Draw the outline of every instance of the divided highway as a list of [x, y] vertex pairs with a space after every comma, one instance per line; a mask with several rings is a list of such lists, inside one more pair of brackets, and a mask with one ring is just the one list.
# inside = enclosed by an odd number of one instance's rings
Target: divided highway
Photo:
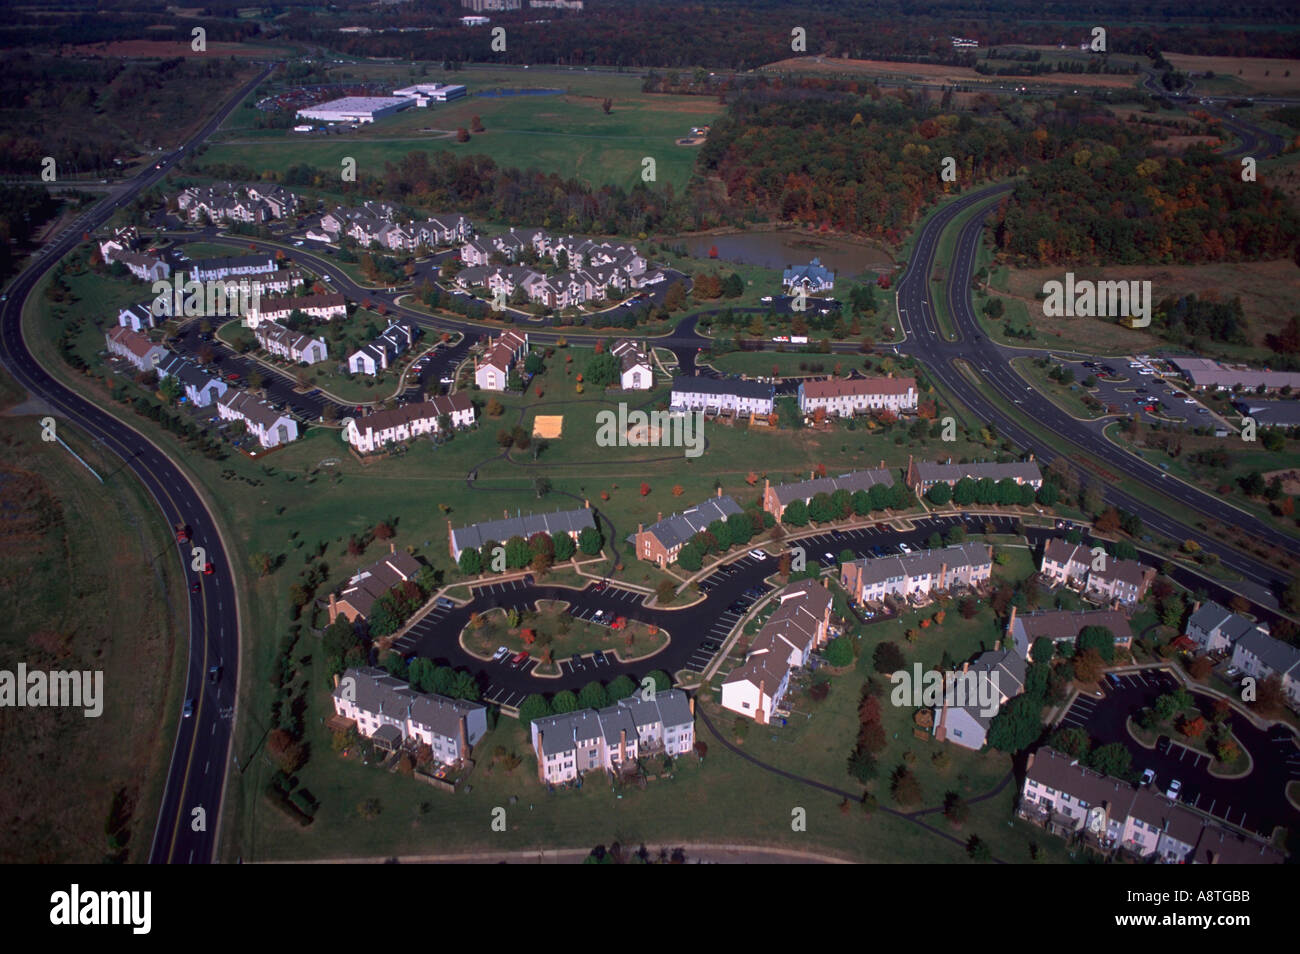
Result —
[[[39, 365], [23, 336], [21, 317], [26, 302], [43, 274], [81, 241], [82, 233], [100, 227], [118, 210], [161, 179], [180, 158], [209, 136], [244, 97], [270, 73], [270, 66], [242, 88], [181, 148], [91, 207], [38, 255], [7, 289], [7, 299], [0, 307], [0, 362], [28, 393], [48, 405], [61, 423], [70, 422], [123, 461], [152, 495], [167, 526], [185, 522], [192, 530], [191, 544], [177, 544], [176, 556], [189, 602], [189, 639], [184, 698], [194, 700], [192, 716], [179, 716], [168, 776], [150, 851], [150, 862], [207, 863], [213, 859], [233, 724], [239, 660], [239, 619], [232, 568], [215, 520], [193, 483], [149, 438], [78, 395]], [[216, 572], [208, 577], [192, 570], [191, 546], [202, 547]], [[213, 664], [225, 667], [220, 682], [210, 683], [206, 675]], [[191, 592], [190, 584], [200, 579], [200, 592]], [[194, 810], [202, 809], [202, 826]], [[51, 453], [66, 453], [51, 444]], [[69, 457], [66, 466], [81, 466]]]

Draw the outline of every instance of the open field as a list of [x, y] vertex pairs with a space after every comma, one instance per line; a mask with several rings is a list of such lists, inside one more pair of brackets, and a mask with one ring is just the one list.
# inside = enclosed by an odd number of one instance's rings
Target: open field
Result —
[[[725, 108], [703, 97], [642, 94], [639, 77], [602, 75], [599, 80], [548, 75], [460, 73], [444, 74], [433, 71], [419, 81], [442, 80], [466, 84], [470, 94], [462, 99], [425, 108], [414, 107], [344, 135], [306, 136], [280, 130], [259, 131], [227, 129], [225, 141], [214, 141], [204, 157], [207, 162], [239, 162], [260, 170], [283, 172], [291, 165], [303, 163], [336, 169], [344, 156], [355, 157], [360, 173], [380, 175], [386, 162], [395, 162], [411, 151], [454, 152], [490, 156], [501, 167], [532, 168], [601, 185], [615, 184], [628, 188], [641, 181], [643, 157], [656, 160], [656, 184], [671, 182], [678, 191], [684, 187], [694, 167], [696, 151], [674, 143], [693, 126], [709, 124]], [[561, 95], [487, 96], [496, 89], [565, 88]], [[474, 116], [479, 116], [485, 129], [463, 144], [453, 141], [457, 128], [469, 129]], [[601, 109], [604, 98], [613, 100], [609, 115]], [[412, 80], [393, 74], [395, 84]]]
[[[32, 670], [99, 671], [102, 676], [102, 715], [87, 718], [82, 708], [0, 709], [0, 771], [6, 780], [0, 799], [0, 856], [42, 863], [99, 864], [110, 858], [146, 861], [174, 733], [186, 651], [188, 601], [169, 526], [163, 525], [153, 502], [117, 458], [105, 454], [60, 418], [56, 431], [106, 479], [103, 485], [57, 444], [40, 440], [40, 416], [0, 417], [4, 462], [0, 467], [0, 505], [6, 518], [0, 532], [0, 669], [14, 671], [20, 661]], [[114, 813], [114, 840], [106, 836], [106, 820]]]
[[[1266, 334], [1279, 332], [1295, 311], [1295, 303], [1300, 296], [1300, 265], [1286, 261], [1187, 266], [1136, 266], [1020, 268], [997, 268], [992, 278], [993, 289], [1004, 292], [1004, 303], [1017, 298], [1026, 308], [1026, 320], [1037, 336], [1029, 344], [1045, 348], [1073, 348], [1099, 354], [1132, 354], [1171, 346], [1163, 338], [1147, 330], [1129, 329], [1109, 320], [1097, 318], [1049, 318], [1043, 315], [1041, 302], [1034, 297], [1048, 280], [1062, 281], [1066, 271], [1073, 271], [1077, 279], [1152, 280], [1152, 294], [1157, 302], [1167, 296], [1195, 293], [1199, 298], [1217, 297], [1221, 301], [1240, 296], [1254, 342], [1251, 347], [1205, 342], [1206, 354], [1246, 360], [1267, 361], [1272, 353], [1265, 341]], [[985, 322], [991, 334], [1001, 331], [1002, 319]]]
[[204, 52], [194, 51], [190, 41], [172, 41], [135, 39], [66, 46], [61, 48], [61, 55], [77, 57], [95, 57], [137, 59], [169, 59], [177, 57], [242, 57], [275, 58], [287, 56], [290, 52], [287, 48], [250, 43], [210, 42]]
[[[1211, 56], [1167, 53], [1165, 58], [1180, 71], [1202, 73], [1213, 70], [1217, 77], [1227, 77], [1241, 84], [1247, 91], [1276, 96], [1290, 96], [1300, 93], [1300, 60], [1267, 58]], [[1196, 80], [1197, 88], [1201, 86], [1202, 80]]]
[[1118, 75], [1052, 73], [1031, 77], [1010, 76], [1002, 77], [981, 75], [972, 68], [940, 64], [928, 64], [813, 56], [789, 58], [767, 64], [762, 69], [770, 71], [810, 72], [859, 73], [866, 77], [876, 76], [889, 80], [907, 79], [950, 84], [972, 84], [1010, 87], [1031, 84], [1051, 84], [1069, 88], [1096, 87], [1119, 89], [1136, 87], [1137, 77]]

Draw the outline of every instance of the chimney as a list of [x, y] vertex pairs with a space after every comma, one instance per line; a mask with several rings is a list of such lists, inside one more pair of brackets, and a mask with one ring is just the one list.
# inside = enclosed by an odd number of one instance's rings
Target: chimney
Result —
[[620, 729], [619, 756], [620, 763], [624, 763], [626, 760], [626, 729]]
[[1033, 452], [1030, 452], [1028, 459], [1031, 463], [1035, 460], [1035, 456]]
[[333, 677], [333, 684], [334, 688], [338, 688], [340, 682], [340, 678], [339, 674], [335, 673]]
[[509, 514], [508, 509], [503, 509], [503, 516], [504, 520], [509, 518]]
[[390, 554], [395, 554], [396, 551], [395, 546], [395, 542], [390, 541]]
[[469, 746], [467, 730], [467, 716], [461, 715], [459, 722], [459, 755], [462, 760], [469, 758]]
[[1016, 606], [1012, 605], [1010, 611], [1010, 613], [1006, 630], [1007, 634], [1011, 634], [1016, 619], [1017, 611]]
[[657, 515], [657, 521], [655, 522], [662, 522], [663, 518], [663, 516], [662, 512], [658, 512]]
[[691, 696], [688, 700], [688, 704], [690, 713], [693, 720], [695, 713], [695, 698]]
[[722, 489], [720, 485], [716, 487], [716, 497], [720, 498], [722, 495]]
[[962, 669], [963, 674], [969, 671], [969, 661], [965, 661], [967, 662], [963, 662]]
[[764, 498], [765, 498], [770, 487], [770, 480], [765, 477], [764, 480]]
[[1201, 605], [1200, 601], [1194, 601], [1192, 608], [1192, 612], [1194, 613], [1198, 611]]
[[638, 523], [638, 529], [637, 534], [640, 535], [644, 532], [644, 528], [643, 523]]
[[335, 593], [330, 593], [329, 600], [329, 617], [331, 624], [336, 620], [338, 614], [337, 603], [337, 599]]
[[1002, 642], [999, 638], [998, 640], [996, 640], [993, 648], [995, 652], [1001, 649]]
[[584, 498], [584, 508], [586, 509], [590, 509], [590, 503], [589, 498]]
[[546, 784], [545, 771], [545, 756], [543, 744], [543, 732], [538, 730], [537, 735], [536, 750], [538, 761], [538, 774], [539, 780], [542, 784]]

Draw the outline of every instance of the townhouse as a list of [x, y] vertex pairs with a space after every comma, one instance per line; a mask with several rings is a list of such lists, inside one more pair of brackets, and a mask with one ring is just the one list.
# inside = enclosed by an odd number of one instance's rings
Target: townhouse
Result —
[[844, 417], [876, 411], [889, 411], [897, 415], [915, 411], [919, 405], [916, 378], [895, 378], [891, 375], [886, 377], [840, 378], [803, 382], [799, 385], [798, 396], [800, 410], [805, 415], [811, 415], [820, 409], [829, 415]]
[[530, 725], [531, 742], [538, 762], [538, 779], [544, 784], [564, 784], [593, 771], [615, 774], [640, 758], [660, 753], [674, 757], [688, 754], [694, 747], [694, 702], [681, 689], [655, 693], [648, 701], [635, 694], [601, 710], [587, 709], [536, 719]]
[[674, 376], [669, 409], [675, 411], [702, 411], [706, 414], [719, 415], [724, 413], [738, 415], [745, 414], [766, 416], [774, 412], [774, 385], [759, 382], [696, 376]]
[[134, 225], [115, 228], [111, 237], [99, 243], [100, 255], [106, 262], [109, 258], [110, 253], [123, 250], [130, 251], [139, 251], [143, 244], [139, 236], [138, 230]]
[[771, 514], [780, 523], [786, 508], [795, 501], [802, 501], [805, 505], [818, 493], [832, 494], [839, 490], [846, 490], [851, 494], [860, 490], [868, 491], [877, 484], [892, 488], [895, 479], [888, 469], [884, 468], [882, 460], [880, 468], [856, 471], [834, 477], [818, 477], [813, 473], [809, 480], [773, 486], [765, 477], [762, 498], [762, 508]]
[[[511, 229], [507, 232], [487, 239], [466, 239], [459, 248], [460, 261], [467, 267], [455, 278], [460, 287], [484, 286], [493, 291], [513, 295], [516, 289], [522, 289], [530, 301], [559, 309], [606, 298], [609, 289], [620, 292], [663, 281], [665, 277], [661, 272], [649, 270], [647, 260], [634, 246], [565, 236], [554, 237], [540, 229]], [[550, 275], [522, 264], [531, 254], [562, 268]]]
[[[1026, 672], [1026, 659], [1013, 649], [1003, 649], [999, 641], [992, 650], [981, 653], [973, 662], [964, 663], [960, 674], [953, 682], [953, 693], [945, 692], [939, 705], [934, 708], [934, 736], [937, 741], [946, 741], [976, 751], [984, 747], [990, 725], [1004, 704], [1024, 691]], [[993, 703], [987, 707], [978, 699], [983, 695]], [[983, 683], [987, 688], [981, 689], [978, 683]]]
[[919, 551], [902, 555], [861, 559], [841, 565], [840, 583], [857, 603], [879, 603], [888, 596], [913, 601], [924, 599], [937, 591], [946, 591], [956, 587], [978, 587], [990, 580], [992, 563], [992, 547], [982, 543], [968, 542], [939, 549]]
[[462, 392], [447, 396], [435, 396], [428, 400], [381, 411], [359, 418], [349, 418], [344, 424], [343, 439], [360, 453], [371, 453], [391, 443], [403, 441], [426, 434], [437, 434], [441, 428], [440, 419], [444, 414], [448, 417], [452, 428], [470, 427], [475, 421], [475, 410], [468, 396]]
[[163, 281], [171, 276], [171, 268], [168, 263], [152, 255], [136, 252], [124, 248], [113, 246], [103, 256], [105, 263], [109, 265], [120, 263], [138, 280], [149, 282]]
[[363, 373], [373, 376], [390, 367], [398, 357], [409, 349], [420, 331], [411, 321], [399, 320], [394, 322], [377, 338], [348, 357], [348, 368], [351, 373]]
[[406, 745], [428, 745], [436, 762], [450, 766], [469, 758], [473, 748], [487, 732], [486, 707], [481, 704], [413, 690], [409, 685], [379, 668], [349, 668], [337, 681], [332, 695], [335, 714], [341, 719], [355, 722], [358, 734], [391, 751]]
[[213, 224], [227, 221], [243, 223], [262, 223], [284, 218], [296, 214], [301, 204], [297, 194], [276, 185], [263, 185], [239, 187], [229, 183], [212, 186], [198, 186], [185, 189], [177, 195], [176, 206], [192, 224], [205, 215]]
[[501, 544], [516, 536], [527, 539], [536, 533], [558, 534], [565, 533], [576, 542], [581, 531], [588, 528], [596, 529], [595, 517], [589, 505], [582, 508], [547, 513], [510, 516], [507, 510], [502, 519], [477, 523], [458, 528], [452, 528], [448, 520], [450, 553], [453, 560], [458, 560], [464, 549], [481, 549], [486, 543], [493, 542]]
[[1156, 575], [1156, 568], [1142, 566], [1137, 560], [1108, 558], [1099, 562], [1097, 567], [1089, 569], [1084, 594], [1090, 598], [1103, 602], [1117, 601], [1125, 605], [1133, 605], [1145, 596]]
[[1074, 544], [1062, 538], [1050, 538], [1045, 544], [1039, 572], [1047, 582], [1053, 585], [1066, 585], [1078, 589], [1082, 589], [1090, 572], [1093, 556], [1089, 547], [1082, 543]]
[[402, 219], [398, 210], [392, 205], [376, 202], [367, 202], [358, 208], [337, 207], [321, 218], [321, 228], [328, 240], [336, 243], [344, 237], [350, 238], [363, 247], [377, 247], [395, 251], [411, 252], [421, 247], [430, 248], [451, 245], [464, 241], [473, 233], [473, 226], [465, 216], [452, 214], [433, 216], [421, 221], [409, 217]]
[[941, 463], [909, 460], [906, 483], [920, 497], [936, 484], [944, 483], [954, 487], [961, 479], [968, 478], [976, 481], [988, 479], [996, 483], [1006, 479], [1014, 480], [1017, 485], [1027, 484], [1037, 490], [1042, 486], [1042, 474], [1032, 455], [1026, 461], [1003, 463], [988, 462], [970, 463]]
[[318, 321], [327, 321], [347, 317], [347, 301], [341, 292], [293, 297], [262, 299], [258, 297], [253, 299], [244, 317], [244, 325], [255, 330], [262, 322], [271, 321], [276, 322], [283, 321], [296, 312]]
[[631, 340], [623, 339], [614, 344], [610, 349], [610, 353], [620, 360], [620, 387], [624, 390], [639, 390], [652, 388], [654, 383], [654, 373], [643, 342], [640, 346]]
[[516, 361], [520, 360], [528, 349], [528, 332], [521, 334], [513, 330], [507, 330], [494, 340], [489, 335], [485, 342], [484, 355], [475, 358], [474, 376], [476, 385], [483, 390], [504, 391], [507, 386], [510, 371]]
[[265, 254], [246, 255], [204, 259], [194, 261], [189, 268], [189, 276], [191, 280], [200, 282], [224, 280], [246, 276], [270, 275], [280, 270], [273, 256]]
[[245, 392], [232, 390], [217, 399], [217, 410], [220, 418], [229, 421], [243, 421], [249, 435], [256, 438], [263, 448], [268, 449], [294, 441], [298, 438], [297, 422], [289, 415]]
[[368, 619], [377, 600], [396, 586], [404, 582], [415, 580], [423, 567], [418, 560], [404, 551], [397, 551], [395, 544], [390, 542], [390, 553], [379, 560], [360, 569], [341, 587], [339, 592], [330, 594], [328, 608], [331, 624], [341, 615], [353, 623]]
[[[160, 310], [156, 315], [153, 309], [153, 302], [148, 303], [131, 305], [120, 310], [118, 316], [118, 324], [135, 332], [142, 332], [157, 326], [159, 317], [164, 313]], [[161, 296], [165, 302], [167, 296]]]
[[1247, 633], [1257, 628], [1255, 623], [1245, 617], [1231, 611], [1211, 600], [1203, 604], [1196, 603], [1186, 625], [1184, 634], [1194, 641], [1201, 650], [1211, 653], [1230, 651], [1238, 640]]
[[1232, 664], [1248, 676], [1261, 680], [1279, 677], [1288, 707], [1300, 712], [1300, 649], [1272, 637], [1256, 626], [1244, 634], [1233, 645]]
[[272, 272], [260, 274], [248, 281], [248, 288], [255, 298], [264, 293], [288, 295], [302, 288], [305, 283], [302, 271], [296, 268], [279, 268]]
[[819, 258], [813, 258], [808, 265], [787, 268], [783, 271], [782, 284], [783, 288], [792, 292], [798, 289], [811, 293], [832, 290], [836, 276], [834, 272], [822, 266]]
[[107, 349], [110, 353], [123, 359], [141, 372], [147, 372], [153, 370], [156, 364], [167, 356], [167, 351], [160, 345], [153, 343], [147, 336], [122, 325], [112, 328], [105, 336]]
[[1066, 838], [1080, 837], [1084, 844], [1104, 854], [1122, 852], [1135, 859], [1174, 864], [1279, 864], [1284, 856], [1265, 841], [1230, 830], [1183, 805], [1169, 800], [1155, 790], [1138, 786], [1088, 769], [1072, 757], [1045, 746], [1029, 755], [1016, 814]]
[[742, 513], [742, 508], [729, 496], [723, 496], [719, 487], [715, 496], [688, 510], [670, 515], [666, 520], [660, 512], [656, 522], [649, 527], [638, 525], [637, 532], [628, 536], [627, 540], [634, 544], [635, 554], [639, 559], [655, 563], [662, 568], [675, 562], [682, 547], [697, 533], [706, 529], [713, 520], [727, 520], [730, 516]]
[[263, 321], [257, 326], [254, 335], [260, 346], [273, 355], [292, 361], [310, 365], [326, 360], [328, 356], [328, 346], [323, 338], [302, 334], [273, 321]]
[[830, 638], [830, 623], [833, 600], [827, 582], [805, 580], [787, 585], [773, 596], [779, 605], [756, 635], [743, 662], [730, 672], [722, 684], [721, 703], [723, 707], [752, 719], [757, 723], [766, 724], [779, 712], [793, 672], [807, 664], [812, 653], [823, 647]]
[[180, 384], [187, 400], [197, 407], [208, 407], [225, 395], [228, 390], [227, 384], [219, 378], [209, 374], [188, 359], [176, 353], [169, 352], [157, 361], [154, 366], [160, 381], [174, 375]]
[[1047, 611], [1019, 616], [1015, 606], [1011, 608], [1006, 631], [1007, 639], [1026, 660], [1032, 661], [1032, 646], [1036, 639], [1047, 638], [1057, 645], [1067, 643], [1073, 645], [1082, 631], [1089, 627], [1103, 627], [1113, 633], [1115, 648], [1130, 649], [1133, 636], [1128, 616], [1118, 610], [1106, 609], [1087, 611]]

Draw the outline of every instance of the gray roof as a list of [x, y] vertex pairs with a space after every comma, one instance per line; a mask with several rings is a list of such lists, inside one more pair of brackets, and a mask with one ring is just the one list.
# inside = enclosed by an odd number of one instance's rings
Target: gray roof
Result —
[[[742, 508], [729, 496], [709, 498], [691, 509], [669, 516], [646, 528], [644, 532], [653, 534], [666, 549], [671, 550], [688, 541], [698, 532], [704, 530], [713, 520], [724, 520], [729, 516], [742, 513]], [[630, 542], [635, 540], [635, 533], [627, 537]]]
[[689, 696], [679, 688], [665, 691], [656, 692], [652, 700], [643, 700], [639, 692], [618, 702], [618, 705], [628, 710], [636, 725], [640, 726], [660, 721], [666, 727], [680, 726], [693, 723], [693, 716], [690, 710]]
[[[367, 667], [348, 669], [344, 676], [354, 678], [355, 704], [362, 710], [404, 720], [408, 718], [440, 735], [454, 738], [458, 736], [461, 717], [484, 707], [478, 703], [415, 691], [405, 682], [380, 669]], [[343, 691], [343, 683], [333, 691], [336, 697]]]
[[1292, 400], [1264, 401], [1243, 399], [1236, 402], [1237, 408], [1247, 415], [1255, 419], [1259, 424], [1267, 426], [1293, 426], [1300, 425], [1300, 401]]
[[758, 399], [771, 400], [774, 395], [774, 385], [757, 382], [733, 379], [719, 379], [701, 376], [674, 376], [672, 388], [673, 392], [721, 395], [730, 395]]
[[929, 549], [897, 556], [863, 558], [852, 562], [862, 567], [860, 581], [861, 585], [870, 585], [898, 577], [937, 573], [945, 565], [949, 567], [982, 565], [990, 560], [988, 546], [977, 542], [967, 542], [933, 550]]
[[867, 469], [840, 475], [836, 477], [820, 477], [794, 483], [781, 484], [773, 488], [779, 502], [784, 506], [795, 500], [808, 500], [820, 492], [833, 493], [837, 490], [844, 489], [854, 492], [858, 490], [868, 490], [876, 484], [882, 484], [888, 487], [893, 486], [894, 480], [890, 469]]
[[1018, 478], [1023, 481], [1034, 482], [1041, 482], [1041, 471], [1034, 461], [1023, 461], [1004, 463], [989, 462], [958, 464], [944, 464], [926, 461], [915, 462], [916, 474], [922, 483], [940, 482], [955, 483], [966, 476], [976, 480], [987, 478], [997, 481], [1008, 478]]
[[1236, 645], [1257, 658], [1274, 673], [1281, 675], [1289, 672], [1300, 665], [1300, 649], [1283, 642], [1268, 635], [1258, 628], [1253, 628], [1240, 637]]
[[[970, 671], [979, 672], [996, 673], [998, 692], [1010, 699], [1023, 692], [1026, 674], [1026, 662], [1014, 649], [985, 651], [970, 664]], [[969, 716], [987, 730], [997, 713], [988, 716], [977, 702], [963, 707]]]
[[617, 745], [621, 738], [621, 733], [626, 732], [628, 737], [634, 742], [637, 738], [637, 724], [632, 715], [626, 708], [616, 704], [599, 710], [597, 714], [605, 741], [609, 745]]
[[1244, 617], [1229, 610], [1212, 600], [1204, 604], [1188, 618], [1187, 630], [1195, 629], [1208, 635], [1216, 630], [1230, 642], [1234, 643], [1255, 627], [1254, 623]]
[[193, 261], [190, 266], [191, 271], [209, 271], [225, 269], [256, 267], [262, 267], [274, 272], [278, 269], [272, 256], [263, 254], [248, 255], [217, 258], [208, 258]]
[[572, 510], [523, 515], [488, 521], [452, 529], [452, 540], [458, 552], [467, 548], [478, 548], [488, 541], [503, 543], [517, 535], [526, 539], [538, 532], [553, 534], [558, 532], [577, 533], [586, 528], [596, 526], [593, 512], [586, 507]]

